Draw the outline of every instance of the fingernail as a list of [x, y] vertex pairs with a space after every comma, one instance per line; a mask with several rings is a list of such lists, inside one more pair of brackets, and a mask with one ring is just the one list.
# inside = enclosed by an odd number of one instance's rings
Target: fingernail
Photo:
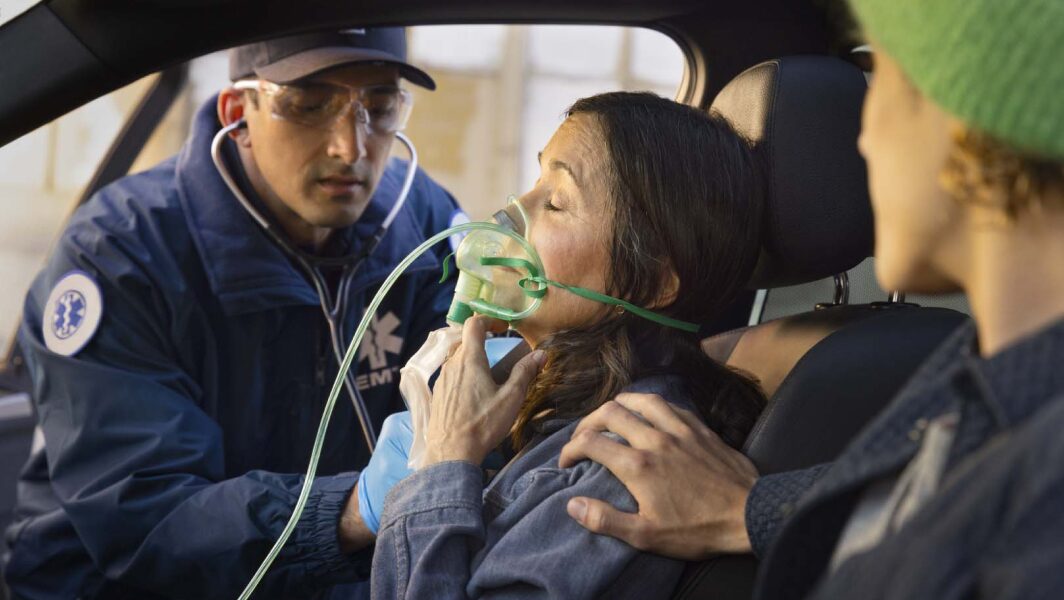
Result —
[[542, 350], [535, 350], [532, 355], [534, 361], [541, 367], [542, 367], [545, 362], [546, 358], [546, 353]]
[[585, 518], [587, 513], [587, 504], [584, 500], [577, 498], [572, 498], [567, 505], [567, 511], [571, 517], [578, 521], [582, 522]]

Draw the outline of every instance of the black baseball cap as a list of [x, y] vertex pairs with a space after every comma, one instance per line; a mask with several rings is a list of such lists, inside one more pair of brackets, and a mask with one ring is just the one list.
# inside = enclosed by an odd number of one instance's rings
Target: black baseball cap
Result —
[[320, 32], [284, 37], [234, 48], [229, 51], [229, 76], [232, 81], [257, 78], [283, 84], [291, 83], [331, 68], [356, 63], [377, 63], [397, 66], [402, 77], [415, 84], [431, 90], [436, 89], [436, 84], [428, 74], [407, 62], [405, 27], [386, 28], [355, 28], [332, 32]]

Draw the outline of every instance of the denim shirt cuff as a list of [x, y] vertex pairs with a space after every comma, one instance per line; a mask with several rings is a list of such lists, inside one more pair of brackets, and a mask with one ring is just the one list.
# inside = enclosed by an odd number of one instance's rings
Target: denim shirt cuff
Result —
[[372, 562], [373, 546], [353, 554], [346, 554], [341, 551], [339, 543], [339, 521], [358, 478], [358, 473], [344, 473], [335, 476], [321, 477], [315, 479], [303, 513], [282, 555], [291, 562], [302, 564], [309, 575], [339, 582], [368, 578]]
[[443, 508], [466, 508], [480, 513], [482, 506], [482, 498], [484, 487], [484, 476], [479, 466], [463, 461], [448, 461], [435, 464], [421, 469], [397, 483], [387, 495], [380, 521], [382, 531], [398, 520], [416, 513]]

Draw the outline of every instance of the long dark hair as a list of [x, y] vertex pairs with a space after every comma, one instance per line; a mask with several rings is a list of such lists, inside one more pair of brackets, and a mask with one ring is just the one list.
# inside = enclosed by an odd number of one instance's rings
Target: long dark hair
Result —
[[[641, 306], [652, 306], [673, 269], [680, 283], [674, 301], [657, 311], [678, 319], [699, 323], [711, 322], [732, 301], [751, 275], [758, 254], [762, 204], [761, 180], [751, 147], [721, 118], [648, 93], [611, 92], [578, 100], [566, 114], [594, 116], [605, 139], [610, 176], [608, 208], [613, 214], [610, 259], [606, 279], [607, 293]], [[587, 327], [556, 332], [538, 347], [547, 352], [547, 362], [519, 414], [513, 437], [515, 449], [524, 446], [545, 419], [582, 417], [610, 399], [634, 380], [660, 372], [681, 375], [706, 423], [734, 448], [741, 445], [764, 405], [764, 398], [755, 383], [704, 355], [698, 335], [652, 323], [630, 313], [613, 314]]]

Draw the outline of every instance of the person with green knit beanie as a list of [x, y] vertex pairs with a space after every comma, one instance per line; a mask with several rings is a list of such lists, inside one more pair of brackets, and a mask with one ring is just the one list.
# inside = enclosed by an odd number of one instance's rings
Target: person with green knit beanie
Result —
[[1060, 0], [849, 0], [869, 40], [896, 60], [915, 87], [947, 112], [975, 128], [1034, 155], [1064, 160], [1064, 104], [1060, 97], [1064, 89], [1064, 3]]
[[[760, 564], [756, 598], [954, 599], [965, 598], [1060, 598], [1064, 587], [1064, 310], [1064, 98], [1064, 0], [849, 0], [875, 56], [857, 144], [867, 163], [875, 223], [875, 271], [882, 289], [925, 294], [965, 292], [974, 318], [938, 348], [893, 402], [832, 464], [760, 477], [748, 458], [723, 446], [697, 419], [650, 396], [628, 395], [590, 415], [561, 455], [565, 464], [589, 456], [614, 471], [636, 499], [638, 513], [624, 513], [588, 498], [570, 501], [570, 515], [589, 530], [622, 539], [642, 549], [688, 560], [702, 560], [723, 552], [759, 552]], [[587, 433], [620, 433], [629, 443], [626, 448]], [[640, 452], [640, 469], [626, 469], [622, 457]]]

